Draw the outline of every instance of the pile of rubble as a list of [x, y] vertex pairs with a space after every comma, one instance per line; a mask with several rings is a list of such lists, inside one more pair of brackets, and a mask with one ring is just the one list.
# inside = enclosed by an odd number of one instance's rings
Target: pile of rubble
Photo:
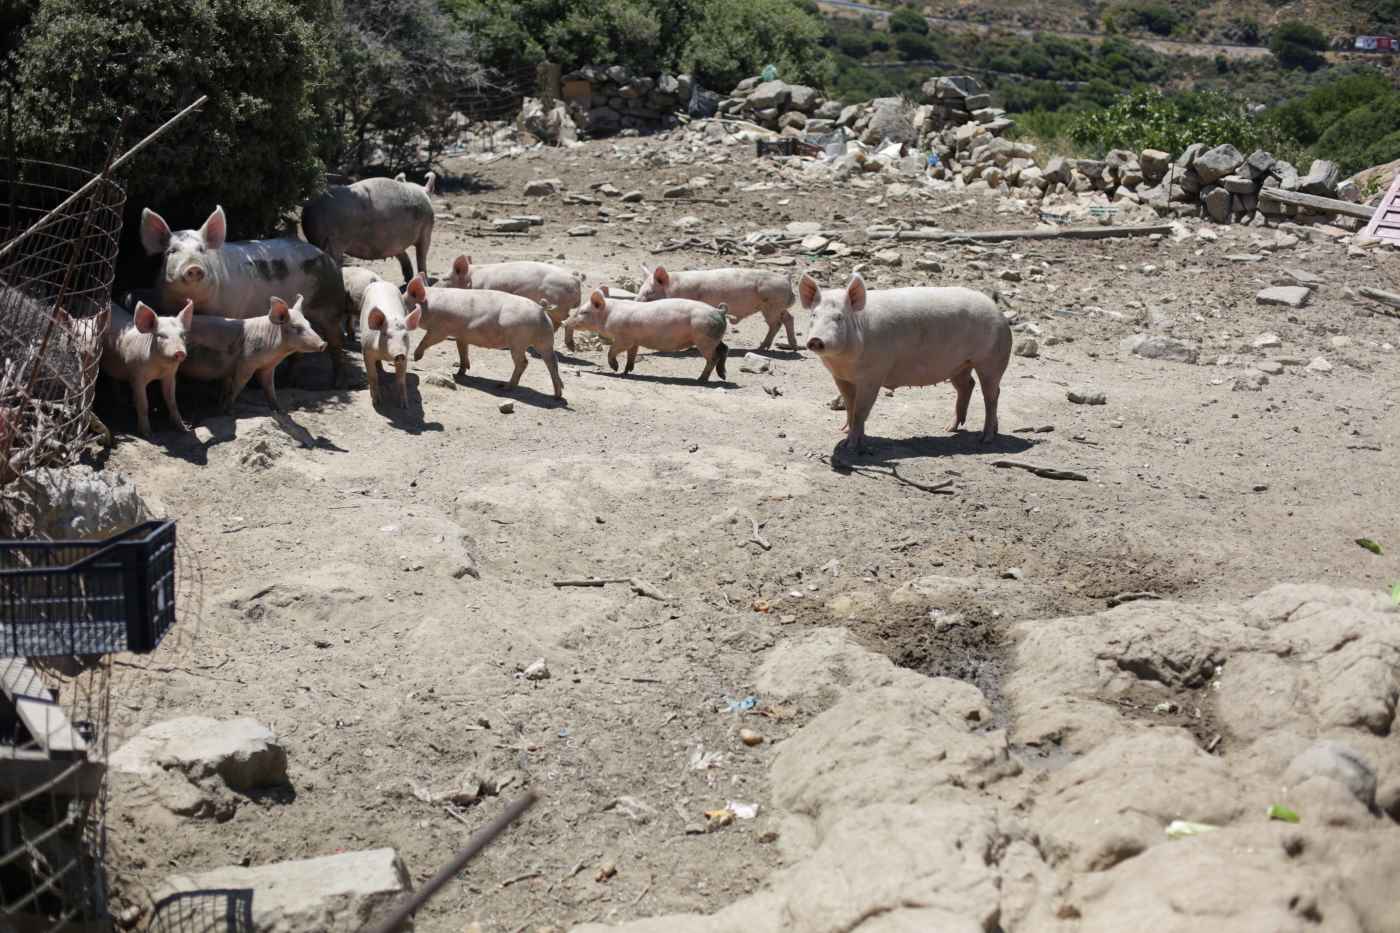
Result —
[[692, 76], [663, 74], [653, 77], [636, 75], [624, 65], [607, 67], [587, 66], [562, 76], [563, 95], [573, 121], [594, 137], [603, 136], [626, 130], [649, 130], [672, 127], [678, 124], [677, 110], [686, 111], [695, 86]]

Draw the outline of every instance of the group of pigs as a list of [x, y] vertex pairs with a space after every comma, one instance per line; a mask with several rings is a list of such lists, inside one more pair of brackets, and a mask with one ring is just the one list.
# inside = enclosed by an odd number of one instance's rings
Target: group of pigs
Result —
[[[868, 290], [858, 274], [843, 288], [821, 290], [810, 274], [802, 277], [796, 290], [784, 274], [741, 268], [678, 272], [642, 267], [646, 278], [634, 301], [613, 298], [605, 285], [584, 296], [582, 275], [540, 262], [473, 264], [467, 255], [457, 257], [446, 280], [431, 282], [426, 275], [435, 212], [430, 199], [434, 178], [423, 185], [383, 177], [331, 188], [304, 206], [301, 226], [306, 237], [227, 243], [225, 214], [218, 207], [198, 230], [173, 231], [155, 211], [143, 211], [141, 238], [147, 252], [163, 257], [155, 288], [133, 291], [112, 306], [101, 351], [102, 369], [131, 387], [140, 432], [150, 433], [146, 391], [158, 379], [175, 426], [188, 431], [176, 403], [176, 374], [221, 383], [226, 411], [255, 374], [272, 408], [278, 408], [274, 372], [290, 354], [328, 350], [337, 386], [345, 386], [344, 341], [357, 327], [372, 402], [380, 404], [385, 362], [393, 366], [399, 405], [407, 407], [406, 379], [411, 331], [424, 332], [412, 357], [418, 361], [432, 345], [451, 339], [457, 345], [460, 373], [469, 367], [468, 347], [510, 350], [515, 365], [509, 386], [516, 388], [533, 349], [548, 369], [556, 399], [564, 396], [554, 350], [554, 332], [562, 326], [566, 348], [573, 350], [575, 329], [595, 331], [609, 340], [608, 363], [616, 372], [619, 353], [626, 352], [625, 372], [632, 372], [639, 346], [664, 352], [697, 348], [705, 360], [702, 383], [714, 372], [724, 379], [728, 324], [761, 313], [769, 329], [759, 348], [768, 349], [781, 328], [795, 348], [794, 300], [813, 315], [806, 347], [820, 357], [835, 380], [847, 418], [847, 446], [860, 450], [867, 417], [882, 387], [919, 386], [950, 380], [956, 389], [954, 430], [964, 424], [977, 373], [985, 404], [984, 440], [996, 436], [998, 388], [1012, 350], [1009, 326], [990, 298], [962, 287]], [[407, 283], [402, 289], [363, 268], [342, 267], [345, 256], [367, 260], [397, 257]], [[407, 257], [410, 245], [416, 250], [417, 275]]]

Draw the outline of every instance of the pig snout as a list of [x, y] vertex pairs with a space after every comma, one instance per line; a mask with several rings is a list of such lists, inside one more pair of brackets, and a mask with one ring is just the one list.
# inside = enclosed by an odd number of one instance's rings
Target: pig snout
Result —
[[173, 353], [172, 357], [177, 364], [182, 363], [186, 358], [187, 355], [184, 349], [179, 349]]
[[813, 336], [807, 343], [807, 347], [811, 352], [821, 353], [825, 348], [825, 342], [821, 339]]

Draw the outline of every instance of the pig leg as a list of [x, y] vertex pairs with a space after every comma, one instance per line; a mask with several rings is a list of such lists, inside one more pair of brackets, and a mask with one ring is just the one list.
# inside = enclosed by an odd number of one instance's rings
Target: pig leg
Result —
[[409, 406], [407, 388], [407, 366], [397, 371], [395, 377], [400, 399], [400, 407], [406, 410]]
[[572, 352], [576, 351], [575, 341], [574, 337], [575, 329], [573, 326], [565, 326], [564, 330], [565, 334], [564, 339], [565, 345], [568, 350]]
[[716, 350], [712, 348], [708, 352], [702, 351], [706, 364], [699, 378], [699, 382], [703, 383], [707, 383], [715, 366], [716, 358]]
[[994, 368], [977, 367], [976, 371], [981, 381], [981, 389], [985, 408], [984, 429], [980, 437], [981, 443], [990, 443], [995, 441], [998, 431], [998, 419], [997, 415], [1000, 379], [1004, 371], [1004, 362], [1000, 371]]
[[956, 389], [955, 418], [948, 430], [950, 433], [956, 432], [965, 425], [970, 401], [975, 384], [970, 370], [963, 369], [951, 375], [950, 380]]
[[428, 257], [431, 243], [432, 229], [428, 227], [422, 231], [414, 246], [416, 256], [418, 273], [422, 274], [426, 279], [428, 275]]
[[615, 372], [618, 370], [617, 358], [618, 354], [622, 348], [615, 340], [609, 347], [608, 358], [608, 363], [611, 370]]
[[446, 338], [443, 335], [425, 331], [425, 332], [413, 354], [414, 362], [421, 361], [427, 349], [441, 342]]
[[181, 416], [178, 407], [176, 393], [176, 377], [173, 371], [162, 377], [162, 389], [165, 401], [171, 417], [177, 430], [188, 433], [191, 429]]
[[637, 354], [638, 346], [634, 344], [627, 348], [627, 358], [624, 372], [629, 374], [633, 371]]
[[399, 253], [396, 257], [400, 265], [406, 283], [411, 282], [414, 275], [413, 268], [408, 255], [407, 251]]
[[773, 314], [765, 310], [764, 314], [765, 320], [768, 325], [768, 331], [758, 349], [766, 351], [770, 348], [775, 336], [783, 325], [783, 316], [782, 312]]
[[555, 354], [552, 345], [539, 350], [541, 356], [551, 378], [555, 399], [564, 400], [563, 389]]
[[372, 358], [369, 353], [364, 353], [364, 364], [372, 405], [378, 406], [380, 389], [378, 380], [380, 372], [377, 358]]
[[880, 383], [876, 382], [855, 385], [855, 394], [848, 412], [850, 426], [845, 443], [848, 453], [857, 454], [864, 452], [865, 422], [879, 395]]
[[524, 348], [512, 348], [511, 352], [514, 363], [514, 371], [508, 383], [508, 388], [512, 390], [516, 388], [523, 373], [528, 364], [528, 356]]
[[464, 375], [470, 367], [469, 354], [469, 342], [464, 338], [458, 338], [456, 342], [459, 354], [459, 374]]
[[[847, 415], [844, 425], [840, 430], [847, 433], [851, 425], [851, 412], [854, 406], [855, 384], [849, 381], [835, 380], [839, 394], [830, 407], [834, 410], [845, 411]], [[839, 406], [834, 403], [839, 402]]]
[[282, 411], [277, 397], [275, 385], [275, 366], [269, 366], [256, 372], [265, 397], [272, 411]]
[[[236, 403], [246, 385], [251, 379], [255, 371], [243, 365], [239, 365], [226, 381], [224, 396], [222, 400], [224, 413], [232, 413]], [[269, 373], [275, 368], [276, 364], [269, 368]]]
[[348, 374], [344, 348], [344, 337], [338, 327], [327, 328], [327, 333], [321, 335], [326, 343], [326, 352], [330, 359], [332, 370], [333, 384], [336, 389], [345, 389], [348, 385]]
[[782, 322], [786, 332], [789, 349], [797, 349], [797, 345], [795, 337], [795, 322], [792, 314], [785, 309], [782, 314]]
[[134, 380], [130, 383], [133, 397], [133, 403], [137, 416], [138, 432], [144, 437], [149, 437], [151, 433], [148, 410], [147, 387], [147, 382], [139, 380]]

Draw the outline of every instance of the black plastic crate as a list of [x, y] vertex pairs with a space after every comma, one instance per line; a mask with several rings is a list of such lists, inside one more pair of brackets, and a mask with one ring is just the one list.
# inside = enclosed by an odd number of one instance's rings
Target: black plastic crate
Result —
[[144, 523], [103, 541], [0, 541], [0, 657], [39, 657], [152, 651], [175, 622], [175, 563], [176, 523], [170, 521]]

